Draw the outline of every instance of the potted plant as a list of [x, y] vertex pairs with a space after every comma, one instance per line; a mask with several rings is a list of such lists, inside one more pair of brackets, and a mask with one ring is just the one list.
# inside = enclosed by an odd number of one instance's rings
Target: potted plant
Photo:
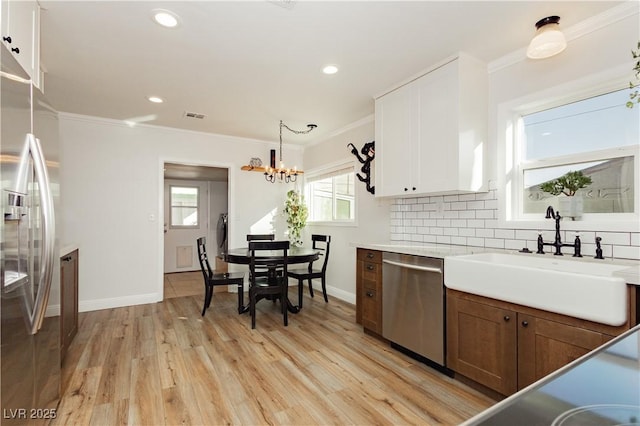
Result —
[[307, 206], [305, 205], [303, 196], [294, 190], [287, 191], [287, 198], [285, 202], [285, 206], [284, 213], [286, 214], [289, 233], [289, 239], [292, 246], [297, 247], [302, 245], [301, 234], [302, 229], [305, 227], [308, 214]]
[[544, 192], [550, 193], [551, 195], [558, 196], [563, 194], [567, 197], [558, 197], [559, 205], [558, 209], [561, 215], [568, 217], [572, 217], [573, 221], [577, 217], [581, 217], [583, 210], [583, 201], [582, 197], [576, 197], [577, 191], [593, 183], [591, 177], [584, 175], [582, 171], [569, 171], [564, 175], [556, 179], [544, 183], [540, 185], [540, 189]]
[[638, 49], [637, 51], [632, 51], [632, 56], [635, 62], [635, 65], [633, 69], [635, 73], [634, 77], [636, 82], [633, 81], [629, 83], [630, 88], [632, 91], [629, 96], [630, 100], [625, 104], [629, 108], [633, 108], [635, 103], [640, 104], [640, 96], [639, 91], [637, 88], [640, 84], [640, 40], [637, 45]]

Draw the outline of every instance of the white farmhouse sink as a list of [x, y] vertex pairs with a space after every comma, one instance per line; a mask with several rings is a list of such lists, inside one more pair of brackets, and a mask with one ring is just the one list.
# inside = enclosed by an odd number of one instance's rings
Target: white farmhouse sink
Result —
[[444, 264], [444, 281], [446, 287], [457, 290], [532, 307], [614, 326], [621, 325], [627, 320], [628, 310], [626, 283], [623, 278], [611, 276], [615, 272], [629, 267], [625, 266], [583, 261], [560, 259], [551, 255], [542, 256], [533, 254], [524, 255], [495, 253], [481, 253], [446, 257]]

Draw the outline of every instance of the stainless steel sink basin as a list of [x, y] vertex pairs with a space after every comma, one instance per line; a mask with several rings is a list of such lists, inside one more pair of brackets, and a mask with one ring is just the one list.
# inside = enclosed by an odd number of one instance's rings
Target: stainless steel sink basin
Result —
[[446, 287], [458, 290], [597, 322], [616, 326], [624, 323], [628, 316], [627, 289], [623, 278], [611, 276], [613, 273], [628, 267], [601, 262], [594, 262], [564, 259], [548, 255], [542, 256], [531, 254], [480, 253], [476, 254], [446, 257], [444, 267], [444, 281]]

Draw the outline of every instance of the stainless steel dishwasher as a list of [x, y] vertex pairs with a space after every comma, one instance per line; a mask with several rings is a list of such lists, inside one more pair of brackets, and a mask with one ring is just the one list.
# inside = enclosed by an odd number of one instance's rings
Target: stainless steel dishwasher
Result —
[[384, 338], [423, 357], [441, 366], [445, 365], [444, 340], [444, 306], [443, 259], [384, 252], [382, 270], [382, 304], [383, 310], [382, 333]]

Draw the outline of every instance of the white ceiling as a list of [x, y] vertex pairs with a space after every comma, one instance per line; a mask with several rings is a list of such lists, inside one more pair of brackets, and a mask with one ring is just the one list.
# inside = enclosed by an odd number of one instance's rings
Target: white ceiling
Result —
[[[550, 15], [561, 15], [561, 28], [566, 28], [621, 3], [616, 1], [572, 1], [554, 2], [532, 1], [304, 1], [179, 1], [167, 2], [145, 1], [42, 1], [41, 56], [45, 73], [45, 94], [60, 111], [271, 141], [278, 141], [279, 119], [294, 129], [304, 130], [307, 123], [315, 123], [319, 127], [307, 136], [283, 132], [284, 143], [309, 143], [374, 113], [374, 96], [459, 51], [464, 51], [488, 63], [527, 45], [533, 35], [535, 21]], [[169, 9], [181, 17], [181, 25], [174, 29], [162, 28], [150, 19], [153, 8]], [[338, 64], [340, 71], [332, 76], [321, 74], [321, 68], [328, 63]], [[184, 111], [201, 113], [207, 116], [202, 120], [184, 118]], [[150, 94], [165, 98], [164, 104], [151, 104], [146, 99]]]

